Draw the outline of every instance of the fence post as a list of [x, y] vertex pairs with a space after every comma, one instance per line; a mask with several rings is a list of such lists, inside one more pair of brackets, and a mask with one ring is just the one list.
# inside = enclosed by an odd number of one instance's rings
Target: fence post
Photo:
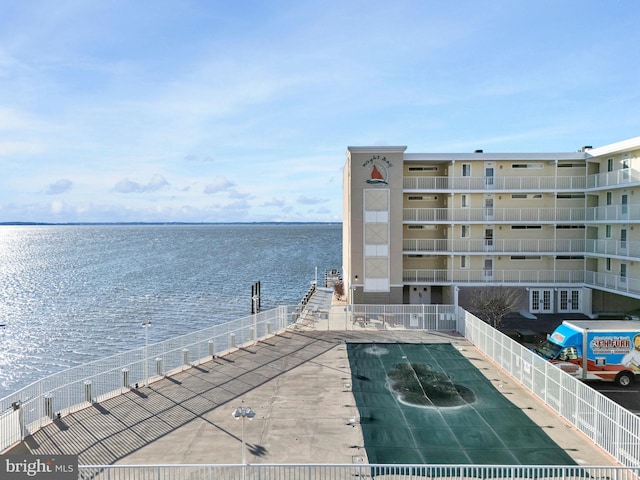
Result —
[[156, 374], [159, 376], [163, 376], [163, 363], [162, 358], [158, 357], [155, 359], [156, 363]]
[[84, 382], [85, 392], [85, 401], [89, 403], [93, 403], [92, 390], [92, 384], [91, 380], [88, 380]]
[[122, 387], [126, 389], [129, 388], [130, 383], [129, 380], [129, 371], [127, 368], [123, 368], [122, 371]]
[[183, 352], [183, 365], [189, 365], [189, 349], [185, 348], [184, 348], [182, 352]]
[[236, 337], [235, 333], [230, 333], [230, 348], [235, 348], [236, 346]]
[[44, 402], [45, 416], [46, 416], [51, 419], [54, 419], [53, 396], [52, 398], [51, 394], [48, 394], [44, 396]]

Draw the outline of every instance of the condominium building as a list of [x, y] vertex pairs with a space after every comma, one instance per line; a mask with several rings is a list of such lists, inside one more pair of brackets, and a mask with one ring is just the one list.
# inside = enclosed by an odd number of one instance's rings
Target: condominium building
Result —
[[459, 304], [467, 309], [479, 290], [502, 287], [517, 291], [520, 310], [536, 313], [578, 312], [592, 316], [605, 313], [624, 313], [640, 308], [640, 136], [635, 138], [598, 148], [584, 147], [575, 152], [557, 153], [490, 153], [479, 150], [472, 153], [407, 153], [405, 147], [348, 147], [343, 182], [343, 273], [346, 291], [351, 303], [400, 304]]

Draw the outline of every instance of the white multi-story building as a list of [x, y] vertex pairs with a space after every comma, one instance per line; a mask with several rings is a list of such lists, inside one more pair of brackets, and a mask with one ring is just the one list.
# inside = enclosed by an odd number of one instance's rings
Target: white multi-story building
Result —
[[453, 303], [468, 307], [475, 291], [501, 286], [519, 290], [521, 299], [520, 309], [535, 313], [579, 312], [590, 315], [627, 312], [640, 308], [640, 136], [632, 139], [597, 148], [587, 147], [568, 153], [487, 153], [480, 150], [473, 153], [406, 153], [406, 147], [348, 147], [344, 172], [343, 253], [343, 274], [350, 302], [385, 304]]

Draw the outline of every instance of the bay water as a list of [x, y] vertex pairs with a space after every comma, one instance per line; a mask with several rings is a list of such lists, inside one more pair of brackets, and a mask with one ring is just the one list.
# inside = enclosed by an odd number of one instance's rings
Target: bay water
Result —
[[298, 304], [308, 290], [317, 273], [321, 285], [323, 271], [341, 267], [342, 231], [340, 224], [200, 224], [194, 225], [98, 225], [0, 226], [0, 326], [0, 374], [0, 398], [56, 371], [145, 345], [145, 333], [141, 323], [149, 321], [148, 340], [153, 343], [251, 314], [251, 286], [260, 281], [262, 309]]

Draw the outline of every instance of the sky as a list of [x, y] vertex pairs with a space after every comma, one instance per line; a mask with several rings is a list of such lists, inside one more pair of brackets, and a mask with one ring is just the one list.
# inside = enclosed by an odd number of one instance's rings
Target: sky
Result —
[[394, 0], [282, 1], [152, 0], [23, 0], [0, 2], [0, 222], [340, 222], [342, 218], [342, 173], [348, 146], [407, 146], [407, 152], [571, 152], [587, 145], [596, 147], [640, 136], [640, 2], [634, 0]]

